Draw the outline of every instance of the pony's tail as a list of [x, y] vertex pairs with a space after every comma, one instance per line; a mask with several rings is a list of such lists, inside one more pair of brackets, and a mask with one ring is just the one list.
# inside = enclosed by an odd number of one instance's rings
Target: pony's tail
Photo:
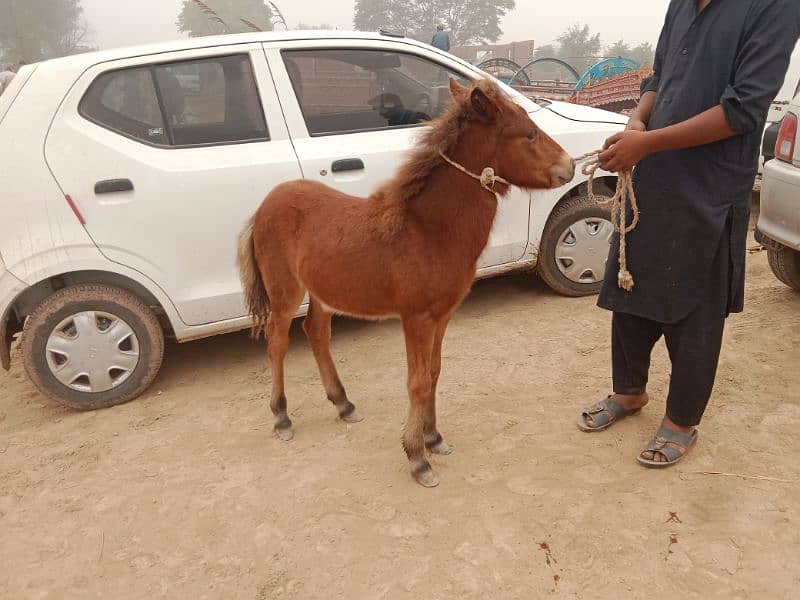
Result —
[[238, 252], [238, 260], [241, 281], [243, 285], [245, 302], [248, 312], [253, 317], [252, 332], [253, 337], [257, 337], [260, 333], [265, 331], [270, 309], [270, 302], [254, 252], [253, 229], [253, 219], [251, 218], [239, 235]]

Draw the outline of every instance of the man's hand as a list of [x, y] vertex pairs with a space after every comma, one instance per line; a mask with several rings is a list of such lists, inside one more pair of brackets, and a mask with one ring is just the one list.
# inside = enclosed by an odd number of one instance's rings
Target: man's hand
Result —
[[[611, 172], [628, 170], [648, 155], [668, 151], [695, 147], [713, 143], [739, 134], [730, 127], [722, 105], [718, 105], [698, 115], [687, 120], [664, 128], [647, 131], [639, 131], [637, 123], [625, 131], [611, 137], [606, 141], [603, 152], [599, 156], [601, 168]], [[637, 117], [633, 121], [641, 121]]]
[[630, 170], [641, 160], [652, 153], [651, 133], [635, 129], [628, 129], [607, 139], [604, 145], [604, 151], [599, 154], [600, 166], [604, 171], [617, 172]]

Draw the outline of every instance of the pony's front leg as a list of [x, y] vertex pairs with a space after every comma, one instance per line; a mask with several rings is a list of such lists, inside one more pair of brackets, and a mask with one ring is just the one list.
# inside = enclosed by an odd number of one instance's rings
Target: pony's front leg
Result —
[[408, 417], [403, 438], [403, 446], [409, 460], [411, 473], [418, 483], [426, 487], [435, 487], [439, 482], [426, 457], [424, 433], [424, 427], [432, 390], [431, 365], [433, 347], [436, 334], [436, 322], [428, 317], [403, 317], [403, 326], [406, 344], [408, 371], [408, 389], [410, 404]]
[[437, 428], [436, 409], [436, 398], [438, 381], [441, 370], [441, 356], [443, 339], [450, 319], [449, 315], [439, 322], [436, 326], [431, 359], [431, 386], [430, 399], [427, 404], [423, 429], [425, 445], [428, 451], [433, 454], [448, 455], [452, 453], [452, 449], [444, 440]]

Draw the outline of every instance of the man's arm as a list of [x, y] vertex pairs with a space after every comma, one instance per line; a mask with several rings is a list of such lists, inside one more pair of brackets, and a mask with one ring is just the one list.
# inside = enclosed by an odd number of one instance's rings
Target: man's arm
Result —
[[668, 127], [652, 131], [627, 130], [608, 139], [600, 156], [601, 168], [611, 172], [628, 170], [648, 155], [660, 152], [694, 147], [708, 144], [736, 136], [737, 132], [731, 128], [722, 105], [718, 105], [692, 118]]
[[657, 96], [656, 91], [647, 91], [642, 94], [639, 102], [636, 108], [630, 117], [627, 126], [627, 130], [646, 131], [647, 127]]
[[754, 4], [752, 14], [748, 16], [748, 29], [745, 41], [736, 61], [733, 83], [726, 88], [720, 99], [720, 104], [683, 122], [655, 131], [625, 131], [608, 139], [600, 156], [601, 167], [610, 171], [629, 170], [649, 154], [705, 145], [755, 130], [763, 121], [772, 101], [782, 85], [791, 55], [800, 34], [800, 6], [796, 0], [762, 0]]

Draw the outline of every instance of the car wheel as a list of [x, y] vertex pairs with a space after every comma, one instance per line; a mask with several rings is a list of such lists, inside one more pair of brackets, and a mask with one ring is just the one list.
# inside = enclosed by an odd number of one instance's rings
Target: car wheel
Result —
[[553, 211], [544, 230], [537, 269], [543, 280], [555, 291], [560, 294], [573, 297], [597, 294], [602, 284], [611, 237], [614, 231], [609, 210], [600, 207], [587, 196], [577, 196], [561, 202]]
[[777, 250], [769, 249], [767, 250], [769, 264], [775, 276], [783, 283], [795, 290], [800, 291], [800, 252], [787, 247], [782, 247]]
[[133, 294], [120, 289], [103, 285], [77, 285], [62, 289], [45, 299], [26, 320], [21, 342], [24, 365], [29, 377], [42, 393], [59, 402], [78, 410], [90, 410], [118, 405], [136, 398], [152, 383], [162, 363], [164, 348], [163, 331], [153, 311]]

